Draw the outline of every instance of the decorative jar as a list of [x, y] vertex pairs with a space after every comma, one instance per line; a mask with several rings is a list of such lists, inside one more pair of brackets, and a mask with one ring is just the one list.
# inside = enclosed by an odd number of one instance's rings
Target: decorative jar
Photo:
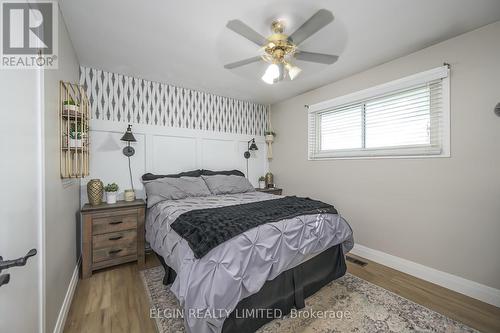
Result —
[[103, 195], [103, 186], [104, 188], [102, 181], [99, 179], [91, 179], [87, 184], [87, 192], [88, 198], [90, 205], [95, 206], [99, 205], [102, 203]]
[[124, 200], [128, 202], [134, 201], [135, 199], [135, 192], [131, 189], [126, 189], [124, 192]]

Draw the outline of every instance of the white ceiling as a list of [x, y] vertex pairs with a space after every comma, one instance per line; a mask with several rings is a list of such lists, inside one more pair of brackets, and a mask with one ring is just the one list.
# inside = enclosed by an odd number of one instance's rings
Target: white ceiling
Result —
[[[316, 0], [183, 0], [149, 0], [145, 1], [105, 0], [61, 0], [62, 11], [79, 60], [82, 65], [241, 99], [270, 104], [277, 102], [407, 54], [500, 19], [500, 1], [496, 0]], [[331, 10], [335, 17], [335, 21], [300, 45], [302, 50], [340, 55], [338, 62], [329, 66], [296, 61], [304, 71], [296, 80], [283, 82], [270, 86], [259, 80], [265, 69], [263, 62], [232, 70], [223, 69], [223, 64], [255, 56], [258, 46], [224, 27], [228, 20], [240, 19], [264, 36], [270, 35], [269, 24], [275, 18], [283, 18], [288, 26], [285, 32], [291, 33], [321, 7]]]

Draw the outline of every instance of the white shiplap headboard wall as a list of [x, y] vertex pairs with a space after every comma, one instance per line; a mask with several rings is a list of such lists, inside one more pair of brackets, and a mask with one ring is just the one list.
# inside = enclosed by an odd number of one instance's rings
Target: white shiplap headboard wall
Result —
[[93, 178], [99, 178], [105, 183], [116, 182], [120, 187], [120, 196], [130, 185], [127, 158], [120, 152], [125, 145], [120, 139], [130, 121], [137, 142], [133, 144], [136, 152], [131, 159], [132, 174], [137, 197], [144, 197], [143, 187], [139, 178], [146, 172], [162, 174], [173, 173], [195, 169], [210, 169], [215, 170], [238, 169], [246, 173], [246, 162], [243, 155], [247, 148], [247, 141], [255, 137], [259, 150], [253, 153], [249, 161], [249, 179], [255, 186], [259, 177], [267, 172], [266, 146], [263, 135], [269, 115], [269, 106], [252, 103], [176, 87], [94, 69], [82, 67], [80, 81], [85, 88], [91, 104], [90, 139], [90, 176], [82, 181], [82, 203], [88, 202], [86, 192], [86, 183]]

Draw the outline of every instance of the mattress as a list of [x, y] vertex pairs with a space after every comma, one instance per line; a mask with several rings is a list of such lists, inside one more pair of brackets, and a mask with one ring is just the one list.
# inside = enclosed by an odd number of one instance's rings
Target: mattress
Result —
[[193, 333], [220, 333], [224, 320], [234, 309], [240, 300], [258, 292], [267, 280], [272, 280], [284, 271], [299, 265], [306, 260], [337, 244], [342, 244], [344, 253], [348, 252], [353, 246], [352, 230], [346, 221], [338, 214], [320, 214], [301, 216], [262, 225], [247, 231], [217, 246], [200, 259], [196, 258], [188, 243], [169, 226], [183, 213], [195, 209], [212, 208], [275, 199], [275, 195], [259, 192], [249, 192], [236, 194], [189, 198], [177, 200], [165, 200], [148, 209], [146, 221], [146, 238], [153, 250], [164, 258], [165, 262], [177, 272], [177, 276], [171, 288], [184, 310], [184, 318], [186, 329]]

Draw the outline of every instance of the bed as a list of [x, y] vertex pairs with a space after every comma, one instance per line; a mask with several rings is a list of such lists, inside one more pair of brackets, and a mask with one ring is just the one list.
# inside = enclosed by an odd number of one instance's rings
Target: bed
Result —
[[[265, 323], [289, 312], [292, 307], [299, 308], [304, 307], [304, 300], [329, 282], [345, 274], [344, 256], [353, 246], [352, 230], [348, 224], [336, 211], [320, 210], [314, 214], [297, 214], [230, 234], [209, 248], [197, 246], [190, 237], [194, 232], [188, 228], [194, 223], [190, 219], [183, 225], [188, 227], [187, 231], [178, 227], [179, 221], [203, 211], [203, 222], [224, 209], [242, 211], [246, 208], [265, 206], [295, 199], [255, 191], [248, 187], [242, 193], [226, 193], [210, 187], [210, 192], [198, 195], [202, 190], [186, 191], [197, 195], [186, 197], [186, 193], [166, 195], [153, 199], [152, 190], [148, 188], [149, 182], [164, 180], [165, 176], [143, 175], [148, 195], [148, 207], [146, 221], [146, 239], [165, 267], [165, 284], [171, 284], [170, 288], [183, 308], [186, 330], [193, 333], [230, 332], [252, 332]], [[198, 170], [166, 177], [190, 179], [215, 175], [244, 178], [239, 171], [219, 172]], [[277, 310], [258, 315], [244, 315], [248, 309], [270, 309]], [[231, 229], [226, 220], [223, 228], [209, 223], [209, 230]], [[222, 233], [203, 240], [199, 243], [210, 243]], [[229, 192], [238, 192], [237, 186], [229, 187]], [[169, 184], [182, 192], [181, 186]]]

